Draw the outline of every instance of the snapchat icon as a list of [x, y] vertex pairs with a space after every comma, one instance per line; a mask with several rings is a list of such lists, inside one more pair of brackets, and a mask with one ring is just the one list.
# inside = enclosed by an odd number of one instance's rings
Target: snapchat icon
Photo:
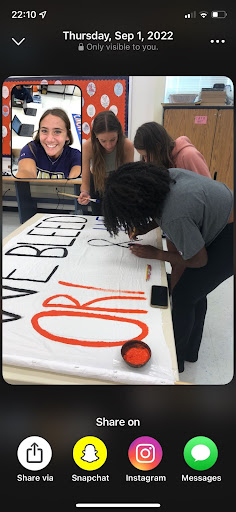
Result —
[[96, 470], [102, 466], [105, 462], [107, 458], [107, 449], [104, 443], [99, 438], [92, 436], [87, 436], [80, 439], [75, 445], [73, 449], [73, 458], [76, 464], [82, 469], [88, 471], [92, 471]]

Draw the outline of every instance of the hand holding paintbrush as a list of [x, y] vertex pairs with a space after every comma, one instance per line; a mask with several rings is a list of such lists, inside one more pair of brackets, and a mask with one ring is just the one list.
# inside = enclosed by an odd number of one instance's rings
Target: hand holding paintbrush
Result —
[[[90, 196], [86, 196], [86, 201], [88, 202], [84, 203], [79, 203], [82, 204], [88, 204], [89, 201], [97, 203], [101, 202], [99, 200], [94, 198], [90, 198]], [[72, 194], [64, 193], [62, 193], [58, 192], [59, 195], [62, 195], [75, 198], [79, 199], [80, 197], [80, 196]]]
[[[78, 198], [78, 203], [82, 205], [87, 205], [91, 200], [91, 198], [89, 192], [88, 192], [84, 190], [82, 192], [81, 190], [80, 196]], [[99, 202], [99, 200], [93, 200], [93, 202]]]
[[140, 241], [139, 237], [138, 239], [137, 236], [137, 232], [135, 226], [132, 231], [130, 229], [129, 232], [129, 237], [130, 239], [129, 246], [138, 245], [136, 242]]

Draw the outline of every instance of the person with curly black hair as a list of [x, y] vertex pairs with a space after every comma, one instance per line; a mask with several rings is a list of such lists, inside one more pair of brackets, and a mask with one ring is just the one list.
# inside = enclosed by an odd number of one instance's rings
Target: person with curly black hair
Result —
[[207, 308], [207, 295], [221, 283], [233, 274], [233, 196], [231, 190], [224, 184], [182, 169], [171, 169], [159, 168], [150, 163], [136, 162], [123, 165], [114, 172], [111, 172], [106, 181], [103, 203], [104, 224], [111, 235], [116, 235], [122, 226], [132, 239], [159, 226], [165, 232], [172, 244], [172, 250], [165, 251], [149, 245], [134, 244], [129, 248], [133, 255], [138, 257], [170, 262], [172, 269], [172, 316], [179, 372], [184, 371], [184, 361], [197, 362]]

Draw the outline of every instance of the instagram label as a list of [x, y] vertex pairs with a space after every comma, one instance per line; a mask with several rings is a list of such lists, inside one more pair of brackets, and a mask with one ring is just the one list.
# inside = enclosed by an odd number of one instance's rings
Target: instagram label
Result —
[[151, 437], [147, 436], [143, 436], [134, 440], [131, 444], [128, 451], [128, 456], [130, 461], [133, 466], [140, 470], [145, 471], [151, 470], [155, 468], [161, 461], [163, 453], [161, 446], [158, 441]]

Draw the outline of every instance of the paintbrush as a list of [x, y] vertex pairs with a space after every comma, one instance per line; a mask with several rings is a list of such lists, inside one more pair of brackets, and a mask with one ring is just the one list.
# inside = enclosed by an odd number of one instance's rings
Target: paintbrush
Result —
[[[78, 198], [81, 196], [66, 193], [62, 193], [58, 192], [59, 195], [62, 195], [70, 197]], [[91, 198], [90, 197], [89, 201], [97, 203], [101, 202], [97, 199]]]
[[133, 240], [135, 236], [136, 230], [136, 228], [134, 227], [130, 235], [130, 239]]

